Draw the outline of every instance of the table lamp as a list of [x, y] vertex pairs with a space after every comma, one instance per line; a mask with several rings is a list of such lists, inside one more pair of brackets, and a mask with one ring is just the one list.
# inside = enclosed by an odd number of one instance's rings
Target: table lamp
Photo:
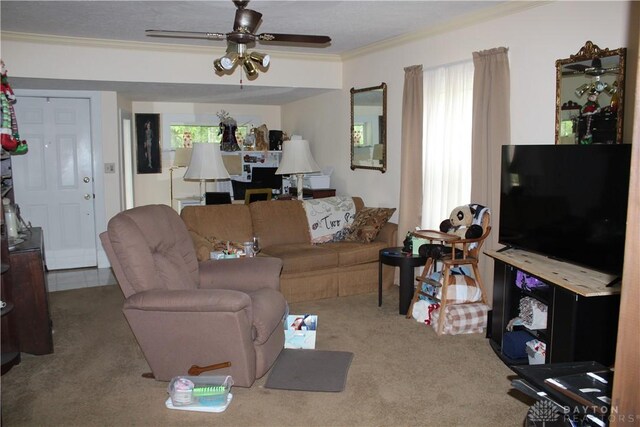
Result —
[[173, 165], [169, 168], [170, 176], [170, 193], [171, 203], [173, 204], [174, 195], [173, 192], [173, 175], [174, 171], [180, 168], [188, 166], [190, 160], [192, 149], [188, 148], [180, 147], [182, 148], [176, 148], [175, 152], [174, 157]]
[[231, 179], [224, 165], [220, 149], [220, 144], [210, 143], [194, 143], [192, 149], [191, 158], [187, 170], [184, 175], [184, 179], [190, 181], [200, 181], [200, 192], [201, 200], [204, 200], [204, 194], [202, 186], [204, 182], [206, 192], [206, 181], [213, 181], [227, 179]]
[[276, 173], [281, 175], [294, 174], [297, 176], [297, 196], [298, 200], [303, 200], [303, 181], [304, 173], [316, 172], [321, 171], [311, 154], [308, 140], [298, 139], [291, 139], [283, 143], [283, 149], [282, 160]]

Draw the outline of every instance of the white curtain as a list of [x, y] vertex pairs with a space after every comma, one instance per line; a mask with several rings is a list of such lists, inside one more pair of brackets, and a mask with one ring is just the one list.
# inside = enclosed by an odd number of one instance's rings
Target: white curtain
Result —
[[424, 113], [423, 152], [422, 156], [423, 178], [422, 229], [437, 229], [441, 221], [447, 218], [454, 207], [470, 203], [471, 187], [471, 151], [473, 84], [474, 69], [472, 60], [424, 71]]

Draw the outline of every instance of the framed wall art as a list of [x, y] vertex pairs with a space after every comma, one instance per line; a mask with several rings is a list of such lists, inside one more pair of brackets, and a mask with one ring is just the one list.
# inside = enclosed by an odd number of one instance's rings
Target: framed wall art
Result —
[[136, 138], [136, 152], [137, 174], [161, 173], [160, 125], [160, 114], [135, 114]]

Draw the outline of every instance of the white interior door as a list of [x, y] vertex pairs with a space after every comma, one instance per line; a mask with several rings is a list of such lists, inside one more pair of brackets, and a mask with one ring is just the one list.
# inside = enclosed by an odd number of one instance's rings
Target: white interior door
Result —
[[22, 217], [33, 225], [42, 227], [45, 240], [45, 254], [47, 267], [51, 270], [96, 266], [97, 262], [91, 136], [90, 99], [70, 98], [19, 97], [15, 110], [21, 138], [27, 140], [29, 148], [27, 155], [12, 157], [15, 199], [20, 208]]

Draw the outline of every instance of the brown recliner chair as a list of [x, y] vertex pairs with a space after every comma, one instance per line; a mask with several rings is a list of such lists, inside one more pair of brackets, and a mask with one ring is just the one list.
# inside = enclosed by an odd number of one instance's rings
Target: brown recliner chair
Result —
[[132, 330], [156, 379], [166, 381], [177, 375], [186, 375], [192, 365], [205, 366], [230, 361], [230, 368], [213, 371], [215, 375], [231, 375], [235, 385], [249, 387], [270, 369], [283, 347], [284, 333], [282, 321], [286, 308], [286, 300], [279, 291], [279, 279], [282, 263], [278, 258], [260, 257], [198, 262], [193, 243], [184, 223], [176, 212], [166, 205], [149, 205], [135, 208], [119, 213], [109, 221], [107, 230], [100, 237], [116, 277], [125, 297], [123, 311]]

